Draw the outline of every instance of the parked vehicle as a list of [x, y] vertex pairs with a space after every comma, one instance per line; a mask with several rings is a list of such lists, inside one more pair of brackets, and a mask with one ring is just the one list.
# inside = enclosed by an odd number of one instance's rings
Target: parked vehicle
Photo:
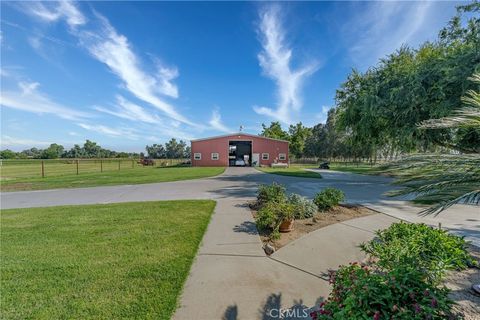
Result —
[[319, 167], [321, 169], [330, 169], [329, 164], [328, 162], [324, 162], [320, 164]]
[[145, 158], [144, 159], [140, 159], [140, 161], [138, 163], [144, 166], [154, 166], [155, 164], [154, 160], [153, 159], [149, 159]]
[[244, 160], [239, 158], [237, 160], [236, 158], [235, 165], [236, 166], [245, 166], [246, 164]]

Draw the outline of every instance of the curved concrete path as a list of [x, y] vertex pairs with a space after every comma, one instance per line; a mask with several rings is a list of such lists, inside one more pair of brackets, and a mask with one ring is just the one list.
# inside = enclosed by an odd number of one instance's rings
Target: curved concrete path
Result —
[[[183, 199], [217, 199], [217, 205], [188, 278], [175, 319], [278, 319], [278, 308], [294, 308], [297, 318], [302, 318], [303, 306], [311, 307], [318, 301], [327, 296], [330, 289], [325, 275], [329, 268], [364, 258], [357, 245], [372, 238], [374, 230], [386, 227], [399, 218], [411, 221], [419, 220], [436, 225], [440, 219], [431, 218], [419, 218], [416, 214], [421, 208], [410, 206], [407, 202], [386, 198], [381, 194], [390, 189], [391, 178], [359, 175], [322, 170], [323, 179], [310, 179], [280, 176], [262, 173], [250, 168], [228, 168], [223, 175], [206, 179], [139, 185], [135, 185], [6, 193], [0, 195], [2, 209], [60, 205]], [[390, 215], [378, 214], [347, 221], [317, 230], [287, 245], [270, 257], [264, 255], [256, 228], [249, 209], [245, 205], [246, 201], [252, 199], [259, 183], [269, 183], [273, 181], [287, 185], [288, 191], [311, 197], [324, 187], [333, 186], [342, 189], [346, 194], [346, 202], [362, 204]], [[471, 240], [479, 242], [478, 207], [456, 206], [440, 216], [443, 226], [465, 235]]]
[[411, 222], [423, 222], [436, 227], [439, 224], [457, 234], [464, 236], [475, 245], [480, 246], [480, 209], [475, 206], [456, 205], [450, 208], [436, 217], [431, 216], [423, 217], [417, 215], [423, 208], [411, 204], [401, 199], [393, 199], [382, 195], [387, 191], [392, 189], [392, 178], [313, 169], [322, 174], [323, 179], [315, 179], [288, 177], [262, 173], [252, 168], [227, 168], [224, 174], [212, 178], [148, 184], [49, 190], [0, 193], [0, 204], [2, 209], [104, 203], [182, 199], [237, 199], [254, 196], [259, 183], [270, 183], [274, 181], [287, 185], [288, 191], [298, 193], [312, 198], [316, 192], [326, 187], [335, 187], [344, 191], [346, 195], [346, 202], [361, 204], [377, 211]]

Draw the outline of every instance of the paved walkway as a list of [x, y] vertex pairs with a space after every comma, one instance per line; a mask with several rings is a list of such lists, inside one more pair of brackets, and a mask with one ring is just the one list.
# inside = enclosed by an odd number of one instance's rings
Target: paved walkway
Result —
[[[440, 220], [443, 226], [466, 236], [480, 245], [478, 208], [457, 205], [437, 218], [419, 218], [416, 214], [421, 208], [410, 206], [407, 202], [387, 198], [381, 194], [390, 189], [390, 178], [327, 171], [323, 173], [324, 179], [309, 179], [263, 174], [251, 168], [228, 168], [223, 175], [205, 179], [152, 184], [6, 193], [0, 195], [2, 209], [75, 204], [82, 204], [179, 199], [217, 199], [217, 206], [184, 289], [179, 308], [174, 319], [278, 319], [276, 308], [292, 308], [301, 313], [301, 305], [312, 306], [319, 300], [327, 296], [329, 291], [326, 275], [327, 270], [364, 257], [356, 245], [372, 238], [374, 230], [386, 227], [399, 218], [411, 221], [426, 221], [435, 226]], [[264, 255], [254, 222], [245, 202], [254, 196], [259, 183], [269, 183], [273, 181], [285, 184], [289, 192], [295, 192], [311, 197], [319, 190], [328, 186], [334, 186], [346, 192], [347, 202], [363, 204], [389, 215], [377, 214], [347, 221], [317, 230], [287, 245], [270, 257]]]

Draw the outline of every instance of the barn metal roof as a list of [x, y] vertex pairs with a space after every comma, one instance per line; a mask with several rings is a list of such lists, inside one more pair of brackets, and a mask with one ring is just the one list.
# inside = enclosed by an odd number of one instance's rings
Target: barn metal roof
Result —
[[277, 141], [286, 142], [288, 143], [290, 141], [279, 139], [270, 138], [258, 135], [250, 134], [243, 132], [235, 132], [237, 133], [232, 133], [228, 134], [203, 138], [198, 139], [190, 140], [192, 142], [208, 140], [220, 138], [235, 136], [241, 135], [259, 138]]

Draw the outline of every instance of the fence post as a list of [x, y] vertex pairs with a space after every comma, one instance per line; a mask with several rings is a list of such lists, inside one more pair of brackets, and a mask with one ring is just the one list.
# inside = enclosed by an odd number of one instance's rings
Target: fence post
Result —
[[132, 158], [132, 168], [134, 168], [134, 160]]
[[79, 172], [79, 161], [77, 158], [76, 163], [76, 173], [78, 176]]
[[101, 158], [100, 163], [100, 167], [102, 173], [103, 171], [103, 161]]
[[42, 159], [41, 164], [42, 179], [43, 178], [45, 177], [44, 165], [44, 161]]
[[118, 165], [118, 170], [120, 170], [121, 162], [121, 160], [119, 160]]

